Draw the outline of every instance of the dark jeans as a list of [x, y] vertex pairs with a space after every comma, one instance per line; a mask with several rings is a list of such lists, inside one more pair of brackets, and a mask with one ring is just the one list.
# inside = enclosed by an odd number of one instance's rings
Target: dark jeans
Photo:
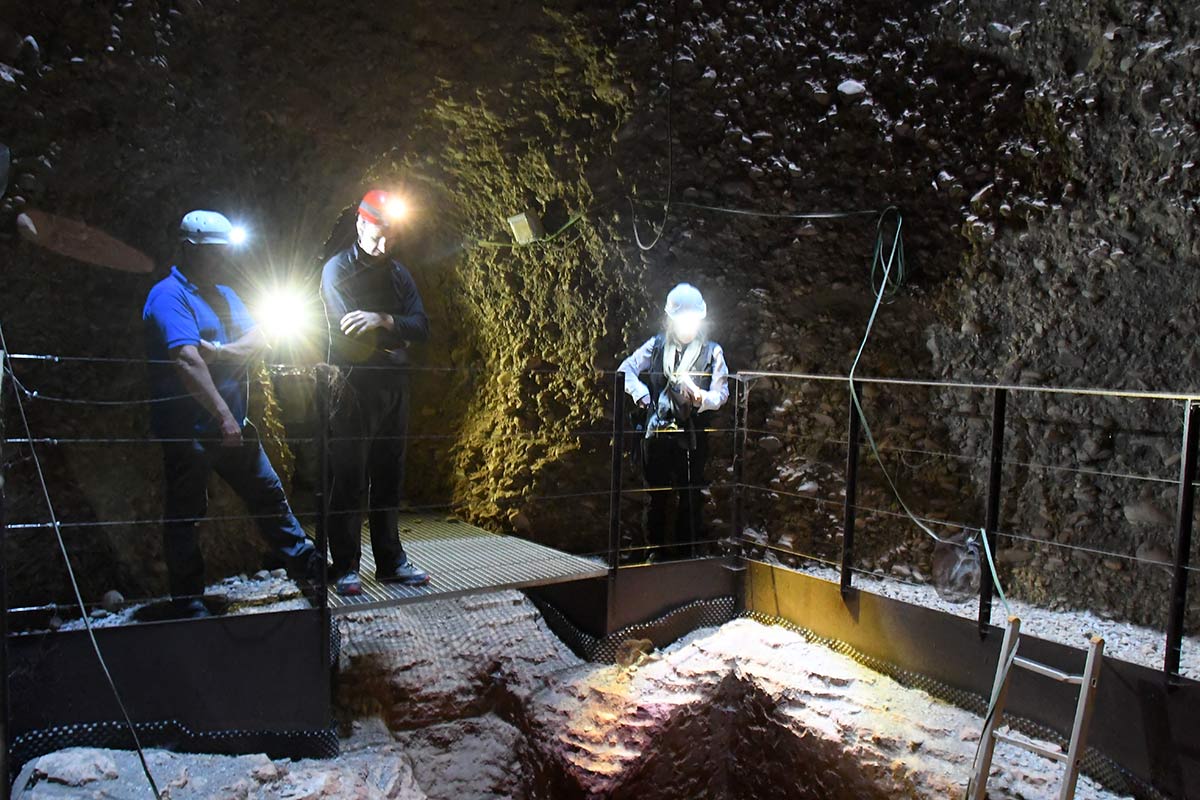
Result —
[[[676, 489], [677, 491], [653, 491], [649, 493], [650, 500], [645, 520], [645, 529], [648, 545], [656, 548], [663, 557], [680, 558], [693, 556], [692, 543], [700, 539], [703, 526], [703, 499], [704, 471], [707, 458], [707, 436], [699, 431], [695, 439], [696, 448], [688, 450], [684, 445], [686, 433], [659, 434], [644, 440], [643, 467], [646, 487], [650, 489]], [[673, 495], [677, 497], [673, 536], [669, 538], [667, 520]]]
[[372, 549], [377, 569], [387, 571], [404, 562], [406, 556], [399, 538], [398, 509], [403, 497], [404, 464], [409, 402], [409, 386], [405, 375], [379, 370], [352, 370], [331, 405], [330, 465], [332, 476], [330, 496], [329, 543], [333, 564], [331, 575], [336, 577], [360, 568], [362, 512], [367, 508]]
[[214, 471], [238, 494], [254, 517], [262, 536], [293, 574], [304, 574], [314, 550], [292, 512], [279, 479], [256, 436], [253, 426], [246, 426], [246, 443], [239, 447], [222, 447], [218, 441], [164, 442], [166, 497], [164, 517], [164, 549], [172, 597], [182, 598], [202, 595], [205, 587], [203, 558], [198, 541], [198, 520], [206, 515], [208, 502], [207, 486], [210, 473]]

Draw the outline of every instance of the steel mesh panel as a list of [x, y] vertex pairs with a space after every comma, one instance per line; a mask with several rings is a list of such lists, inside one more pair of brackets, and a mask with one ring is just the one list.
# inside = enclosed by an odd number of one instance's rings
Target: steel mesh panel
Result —
[[330, 636], [329, 651], [330, 656], [329, 665], [331, 670], [336, 668], [341, 654], [342, 646], [342, 638], [340, 629], [335, 625], [329, 625], [329, 638]]
[[737, 601], [732, 595], [690, 602], [650, 621], [625, 627], [601, 639], [582, 631], [552, 605], [539, 599], [534, 601], [553, 632], [579, 656], [589, 661], [600, 663], [615, 663], [617, 650], [628, 639], [649, 639], [659, 646], [664, 646], [700, 628], [719, 626], [737, 617]]
[[[904, 687], [918, 689], [943, 701], [972, 712], [982, 717], [987, 714], [988, 702], [987, 697], [948, 685], [919, 673], [913, 672], [881, 659], [865, 654], [843, 641], [817, 635], [810, 630], [782, 618], [747, 610], [742, 616], [767, 625], [777, 625], [798, 633], [811, 643], [820, 644], [872, 670], [888, 676]], [[1168, 800], [1163, 794], [1127, 771], [1110, 758], [1092, 747], [1088, 747], [1082, 759], [1081, 771], [1105, 787], [1115, 792], [1131, 795], [1139, 800]], [[1003, 723], [1029, 737], [1055, 743], [1066, 750], [1068, 739], [1053, 729], [1022, 717], [1004, 712]]]
[[[374, 578], [376, 567], [370, 545], [369, 530], [365, 523], [362, 529], [362, 556], [360, 574], [364, 593], [355, 597], [342, 597], [330, 588], [329, 609], [335, 614], [503, 589], [537, 586], [607, 575], [607, 567], [602, 561], [573, 555], [515, 537], [498, 535], [453, 518], [407, 514], [400, 517], [403, 546], [413, 561], [431, 574], [432, 582], [424, 587], [379, 583]], [[316, 530], [310, 526], [308, 533], [312, 537]]]
[[[237, 729], [214, 731], [194, 731], [174, 719], [134, 724], [143, 747], [159, 747], [190, 752], [240, 753], [253, 752], [270, 752], [292, 757], [333, 758], [339, 754], [340, 748], [336, 728], [283, 731]], [[14, 781], [24, 764], [43, 755], [69, 747], [82, 747], [112, 749], [133, 749], [133, 742], [126, 724], [119, 720], [66, 725], [28, 731], [13, 738], [9, 752], [12, 761], [11, 776]]]

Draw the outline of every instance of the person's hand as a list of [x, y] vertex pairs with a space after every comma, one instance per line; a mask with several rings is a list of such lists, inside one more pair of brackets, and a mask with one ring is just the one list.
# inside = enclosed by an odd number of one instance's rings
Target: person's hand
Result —
[[242, 431], [241, 427], [233, 417], [229, 416], [222, 420], [220, 425], [221, 441], [221, 447], [240, 447], [243, 443]]
[[703, 393], [695, 383], [689, 379], [684, 381], [682, 384], [685, 398], [694, 406], [700, 406], [703, 401]]
[[387, 323], [385, 315], [375, 312], [357, 310], [347, 313], [340, 321], [340, 328], [343, 334], [350, 336], [358, 335], [377, 328], [385, 327]]
[[197, 348], [201, 357], [206, 364], [212, 364], [217, 360], [221, 348], [219, 344], [205, 340], [201, 340]]

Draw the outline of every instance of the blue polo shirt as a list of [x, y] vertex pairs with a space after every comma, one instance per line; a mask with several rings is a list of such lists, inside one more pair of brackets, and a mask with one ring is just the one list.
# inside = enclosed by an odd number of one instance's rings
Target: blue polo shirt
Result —
[[[230, 344], [255, 328], [255, 322], [234, 290], [222, 284], [204, 293], [174, 266], [170, 274], [151, 289], [143, 310], [143, 317], [153, 398], [176, 398], [152, 404], [151, 422], [156, 434], [163, 437], [216, 436], [219, 432], [218, 421], [190, 396], [172, 364], [156, 363], [169, 360], [172, 349], [186, 345], [198, 345], [201, 340]], [[243, 425], [247, 414], [248, 379], [246, 365], [209, 365], [214, 384], [235, 418]]]

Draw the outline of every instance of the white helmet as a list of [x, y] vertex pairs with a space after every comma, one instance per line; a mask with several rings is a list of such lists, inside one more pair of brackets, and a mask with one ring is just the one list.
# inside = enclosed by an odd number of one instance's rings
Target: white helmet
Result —
[[698, 319], [705, 319], [707, 312], [706, 304], [699, 290], [691, 284], [685, 283], [680, 283], [671, 290], [668, 294], [665, 306], [665, 310], [668, 317], [673, 320], [683, 316], [691, 316]]
[[180, 225], [180, 240], [197, 245], [217, 244], [222, 245], [236, 244], [239, 238], [244, 238], [227, 218], [218, 212], [205, 210], [195, 210], [186, 214], [182, 219]]

